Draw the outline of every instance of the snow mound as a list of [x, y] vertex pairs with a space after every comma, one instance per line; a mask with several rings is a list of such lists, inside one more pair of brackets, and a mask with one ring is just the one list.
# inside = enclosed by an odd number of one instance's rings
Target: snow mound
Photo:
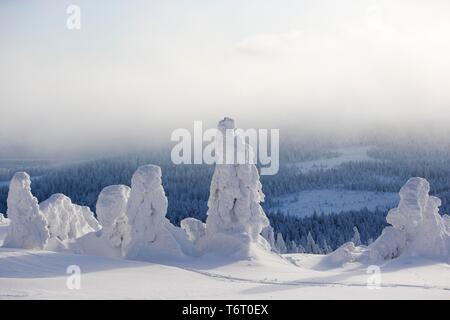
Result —
[[31, 180], [29, 175], [24, 172], [17, 172], [13, 177], [10, 183], [7, 201], [7, 214], [10, 221], [9, 230], [4, 242], [4, 247], [9, 247], [29, 249], [44, 249], [50, 236], [47, 226], [47, 222], [44, 215], [40, 212], [37, 198], [32, 195], [31, 190]]
[[[251, 256], [250, 244], [259, 244], [263, 250], [270, 250], [270, 246], [260, 234], [263, 229], [270, 224], [260, 204], [265, 199], [256, 166], [249, 161], [245, 163], [228, 164], [225, 160], [221, 164], [217, 162], [211, 183], [206, 226], [207, 249], [216, 253], [221, 252], [226, 255], [233, 253], [233, 255], [242, 254], [244, 258]], [[251, 147], [236, 133], [233, 120], [228, 117], [218, 123], [218, 133], [223, 138], [215, 140], [222, 143], [216, 145], [217, 154], [225, 159], [229, 158], [227, 152], [232, 152], [234, 156], [239, 152], [244, 152], [251, 157]]]
[[97, 218], [102, 226], [102, 236], [108, 240], [113, 248], [120, 248], [122, 251], [122, 245], [128, 233], [128, 225], [126, 211], [131, 189], [127, 186], [123, 185], [113, 185], [104, 188], [99, 195], [96, 205], [96, 210]]
[[[59, 243], [63, 248], [67, 247], [68, 243], [89, 233], [99, 231], [101, 227], [88, 207], [73, 204], [70, 198], [62, 194], [54, 194], [48, 199], [39, 204], [39, 208], [47, 221], [51, 242]], [[49, 243], [49, 247], [46, 249], [52, 249], [53, 245]]]
[[158, 258], [181, 258], [185, 256], [178, 240], [185, 234], [182, 230], [171, 225], [169, 221], [165, 216], [167, 211], [168, 202], [162, 184], [160, 167], [153, 165], [146, 165], [138, 168], [132, 178], [130, 196], [128, 202], [126, 211], [129, 228], [129, 233], [124, 242], [124, 252], [126, 258], [135, 260], [152, 261]]
[[354, 243], [350, 241], [344, 244], [340, 247], [326, 256], [323, 262], [324, 264], [329, 266], [338, 267], [350, 262], [354, 262], [358, 260], [360, 256], [360, 252], [358, 252], [358, 247], [356, 247]]

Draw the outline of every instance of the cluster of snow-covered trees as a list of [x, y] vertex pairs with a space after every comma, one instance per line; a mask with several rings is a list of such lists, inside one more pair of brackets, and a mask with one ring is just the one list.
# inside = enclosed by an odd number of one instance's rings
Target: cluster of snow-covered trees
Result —
[[[69, 198], [61, 194], [56, 194], [40, 204], [31, 191], [31, 178], [26, 172], [19, 172], [14, 175], [10, 184], [7, 215], [11, 222], [4, 246], [31, 249], [66, 250], [87, 254], [95, 254], [141, 260], [149, 260], [169, 258], [180, 258], [208, 253], [239, 257], [251, 257], [254, 248], [269, 251], [270, 246], [260, 233], [269, 223], [260, 203], [264, 198], [256, 167], [252, 164], [217, 164], [212, 180], [206, 224], [193, 218], [181, 220], [181, 228], [173, 225], [166, 217], [168, 202], [161, 180], [161, 168], [155, 165], [146, 165], [139, 167], [133, 175], [130, 187], [123, 185], [114, 185], [104, 188], [98, 198], [96, 206], [98, 222], [89, 208], [73, 204]], [[234, 130], [234, 121], [226, 118], [219, 123], [219, 130]], [[236, 143], [245, 143], [235, 135], [226, 137]]]
[[321, 253], [325, 253], [330, 250], [335, 250], [343, 244], [353, 240], [356, 228], [360, 237], [361, 244], [369, 244], [380, 235], [383, 229], [387, 226], [386, 217], [387, 212], [378, 209], [372, 212], [367, 209], [358, 210], [328, 214], [314, 214], [310, 216], [300, 217], [266, 209], [265, 210], [276, 235], [279, 233], [286, 247], [287, 253], [305, 252], [306, 253], [315, 253], [309, 250], [312, 246], [308, 245], [308, 238], [312, 238], [319, 249], [314, 251]]
[[[171, 209], [162, 182], [161, 167], [154, 165], [142, 165], [132, 175], [131, 188], [125, 184], [104, 186], [105, 181], [92, 180], [97, 188], [101, 184], [103, 189], [95, 200], [95, 216], [90, 207], [73, 204], [70, 198], [62, 194], [54, 194], [40, 204], [31, 191], [31, 180], [29, 175], [23, 172], [16, 173], [10, 183], [7, 201], [7, 215], [10, 220], [10, 229], [5, 241], [5, 246], [33, 249], [64, 250], [80, 253], [148, 260], [159, 258], [196, 256], [208, 253], [218, 253], [240, 257], [250, 257], [254, 248], [281, 253], [299, 252], [328, 254], [345, 242], [352, 239], [330, 255], [330, 259], [337, 262], [365, 259], [370, 260], [395, 258], [404, 253], [428, 255], [435, 257], [448, 256], [449, 251], [450, 217], [439, 213], [440, 199], [429, 195], [430, 185], [424, 178], [411, 178], [400, 191], [400, 206], [390, 211], [385, 221], [383, 214], [357, 213], [343, 213], [336, 215], [315, 215], [311, 217], [300, 218], [277, 214], [267, 216], [261, 206], [264, 196], [256, 166], [249, 164], [216, 164], [207, 201], [207, 220], [195, 219], [203, 214], [200, 207], [177, 207], [179, 227], [168, 220], [167, 214]], [[192, 203], [193, 197], [202, 203], [206, 193], [191, 187], [183, 175], [175, 176], [167, 182], [171, 190], [167, 196], [177, 199], [172, 206], [187, 202]], [[125, 177], [131, 168], [119, 162], [115, 168], [118, 175]], [[234, 122], [230, 119], [225, 119], [219, 123], [219, 130], [234, 129]], [[371, 235], [385, 227], [387, 223], [391, 225], [385, 228], [379, 238], [372, 242]], [[297, 180], [295, 175], [288, 177], [281, 173], [285, 181]], [[111, 168], [102, 168], [100, 163], [98, 167], [102, 175]], [[236, 136], [232, 136], [233, 143], [244, 143]], [[269, 185], [275, 186], [280, 184], [269, 179]], [[204, 170], [204, 180], [209, 176], [208, 170]], [[71, 172], [77, 175], [77, 169], [72, 167]], [[94, 196], [96, 192], [90, 190], [89, 197]], [[184, 190], [190, 195], [184, 199]]]
[[[441, 211], [450, 213], [450, 153], [444, 148], [418, 148], [417, 143], [402, 147], [398, 143], [392, 146], [381, 144], [369, 152], [379, 161], [346, 163], [331, 170], [320, 170], [303, 173], [286, 163], [335, 155], [324, 151], [334, 145], [315, 145], [310, 141], [302, 144], [296, 141], [286, 143], [283, 138], [281, 152], [282, 163], [278, 175], [261, 177], [266, 197], [263, 207], [276, 235], [282, 233], [288, 252], [296, 252], [296, 247], [307, 249], [307, 239], [309, 231], [317, 245], [325, 252], [325, 243], [334, 249], [349, 241], [353, 235], [353, 227], [357, 226], [360, 233], [362, 243], [367, 244], [378, 237], [385, 226], [387, 210], [371, 211], [364, 209], [323, 216], [318, 211], [316, 215], [305, 217], [290, 216], [276, 213], [277, 196], [313, 189], [337, 187], [347, 189], [381, 191], [397, 191], [412, 176], [424, 176], [432, 185], [431, 193], [442, 200]], [[178, 227], [184, 218], [192, 217], [205, 222], [209, 195], [209, 186], [202, 181], [211, 181], [214, 167], [206, 165], [173, 165], [168, 157], [170, 150], [153, 150], [149, 152], [58, 166], [51, 166], [47, 163], [26, 162], [20, 165], [21, 169], [30, 173], [33, 183], [33, 194], [42, 202], [55, 193], [63, 193], [71, 198], [72, 202], [87, 207], [96, 214], [96, 203], [101, 190], [110, 185], [130, 185], [132, 176], [138, 167], [147, 163], [159, 165], [164, 173], [162, 180], [169, 202], [166, 217]], [[0, 182], [0, 212], [6, 213], [8, 189], [7, 182]], [[4, 179], [10, 179], [13, 169], [9, 169]], [[4, 166], [13, 166], [11, 162]]]

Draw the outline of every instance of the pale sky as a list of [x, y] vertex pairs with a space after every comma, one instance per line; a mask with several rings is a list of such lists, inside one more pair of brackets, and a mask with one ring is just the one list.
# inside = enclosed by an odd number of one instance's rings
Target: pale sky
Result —
[[[224, 116], [234, 117], [238, 125], [277, 128], [285, 126], [320, 128], [326, 127], [341, 131], [346, 127], [385, 123], [393, 124], [414, 123], [423, 118], [440, 123], [448, 123], [450, 119], [450, 1], [376, 0], [304, 0], [128, 1], [94, 0], [60, 1], [24, 1], [2, 0], [0, 4], [0, 145], [13, 144], [45, 148], [80, 147], [102, 143], [131, 144], [154, 140], [170, 143], [170, 131], [180, 127], [191, 128], [193, 120], [203, 120], [210, 126]], [[81, 7], [81, 30], [68, 30], [66, 9], [71, 3]]]

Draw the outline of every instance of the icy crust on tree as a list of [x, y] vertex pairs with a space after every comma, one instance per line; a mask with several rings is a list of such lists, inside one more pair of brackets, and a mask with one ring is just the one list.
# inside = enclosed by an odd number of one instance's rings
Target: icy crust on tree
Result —
[[50, 239], [58, 241], [64, 246], [65, 246], [71, 241], [79, 238], [89, 233], [99, 231], [101, 227], [88, 207], [73, 204], [70, 198], [62, 194], [54, 194], [48, 199], [39, 204], [39, 208], [46, 219], [50, 235]]
[[127, 186], [123, 185], [113, 185], [104, 188], [99, 195], [96, 205], [96, 210], [97, 218], [102, 226], [102, 237], [106, 239], [113, 248], [118, 248], [122, 251], [122, 245], [128, 235], [128, 228], [127, 207], [131, 189]]
[[450, 258], [450, 239], [449, 218], [446, 214], [442, 217], [439, 213], [440, 199], [429, 195], [430, 185], [426, 179], [416, 177], [408, 180], [406, 184], [400, 189], [400, 201], [398, 206], [387, 213], [386, 221], [392, 225], [385, 228], [379, 238], [367, 247], [362, 246], [356, 247], [352, 242], [345, 244], [329, 255], [327, 259], [333, 262], [342, 264], [350, 261], [373, 262], [392, 259], [402, 256], [418, 256], [444, 260]]
[[37, 198], [32, 195], [31, 190], [31, 180], [29, 175], [24, 172], [18, 172], [13, 177], [10, 183], [7, 201], [7, 214], [10, 221], [9, 230], [4, 242], [4, 247], [11, 247], [29, 249], [44, 249], [50, 236], [47, 226], [47, 222], [43, 214], [40, 212]]
[[216, 139], [217, 143], [216, 148], [218, 156], [223, 158], [223, 165], [217, 162], [211, 183], [206, 226], [207, 249], [216, 252], [242, 254], [249, 257], [250, 243], [258, 244], [265, 250], [271, 249], [269, 245], [260, 234], [263, 229], [270, 224], [260, 204], [264, 199], [258, 172], [255, 165], [250, 163], [227, 164], [225, 160], [232, 149], [232, 156], [238, 157], [240, 152], [245, 152], [247, 156], [252, 157], [251, 148], [236, 134], [233, 120], [228, 117], [218, 123], [218, 133], [222, 135], [223, 139]]
[[146, 165], [140, 167], [133, 175], [131, 185], [131, 189], [126, 211], [128, 222], [129, 232], [124, 243], [124, 251], [125, 257], [129, 259], [150, 261], [160, 258], [181, 258], [185, 255], [179, 242], [185, 233], [182, 230], [170, 224], [169, 220], [165, 217], [167, 210], [168, 202], [162, 184], [160, 167], [153, 165]]

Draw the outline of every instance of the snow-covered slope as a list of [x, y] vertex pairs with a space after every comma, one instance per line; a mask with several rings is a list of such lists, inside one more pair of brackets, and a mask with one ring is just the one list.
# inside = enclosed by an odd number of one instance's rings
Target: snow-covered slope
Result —
[[[373, 274], [367, 274], [367, 266], [357, 263], [348, 264], [339, 268], [330, 268], [323, 265], [323, 256], [317, 255], [298, 254], [285, 256], [289, 261], [281, 262], [277, 257], [269, 253], [260, 262], [247, 260], [232, 262], [209, 256], [193, 259], [182, 264], [167, 265], [75, 254], [0, 248], [0, 299], [250, 299], [430, 299], [450, 299], [450, 268], [448, 264], [422, 259], [396, 259], [381, 265], [381, 289], [367, 288], [367, 282]], [[81, 271], [81, 289], [70, 289], [65, 285], [70, 275], [65, 272], [70, 265], [78, 265]], [[0, 228], [0, 237], [4, 236], [7, 226], [3, 224]]]
[[[273, 231], [260, 204], [264, 199], [257, 169], [251, 162], [231, 164], [217, 163], [212, 181], [206, 223], [190, 218], [183, 220], [180, 228], [172, 224], [166, 217], [168, 201], [162, 183], [161, 167], [153, 165], [143, 165], [133, 174], [131, 186], [109, 186], [102, 191], [96, 207], [101, 226], [88, 208], [73, 204], [69, 198], [61, 194], [56, 194], [40, 204], [31, 191], [31, 180], [28, 174], [21, 172], [15, 174], [11, 182], [8, 197], [8, 219], [0, 219], [0, 298], [54, 298], [93, 299], [107, 298], [192, 299], [239, 299], [384, 298], [427, 298], [450, 299], [450, 241], [449, 216], [439, 214], [440, 199], [429, 195], [430, 186], [427, 180], [419, 177], [412, 178], [401, 188], [399, 205], [388, 212], [387, 220], [389, 224], [378, 239], [368, 246], [361, 245], [356, 230], [354, 239], [327, 255], [294, 254], [282, 256], [271, 250], [275, 239]], [[243, 146], [235, 149], [250, 155], [252, 149], [238, 136], [232, 119], [226, 118], [219, 123], [219, 133], [229, 133], [223, 144], [218, 144], [218, 154], [227, 158], [228, 147], [223, 150], [223, 145]], [[276, 242], [283, 240], [278, 233]]]

